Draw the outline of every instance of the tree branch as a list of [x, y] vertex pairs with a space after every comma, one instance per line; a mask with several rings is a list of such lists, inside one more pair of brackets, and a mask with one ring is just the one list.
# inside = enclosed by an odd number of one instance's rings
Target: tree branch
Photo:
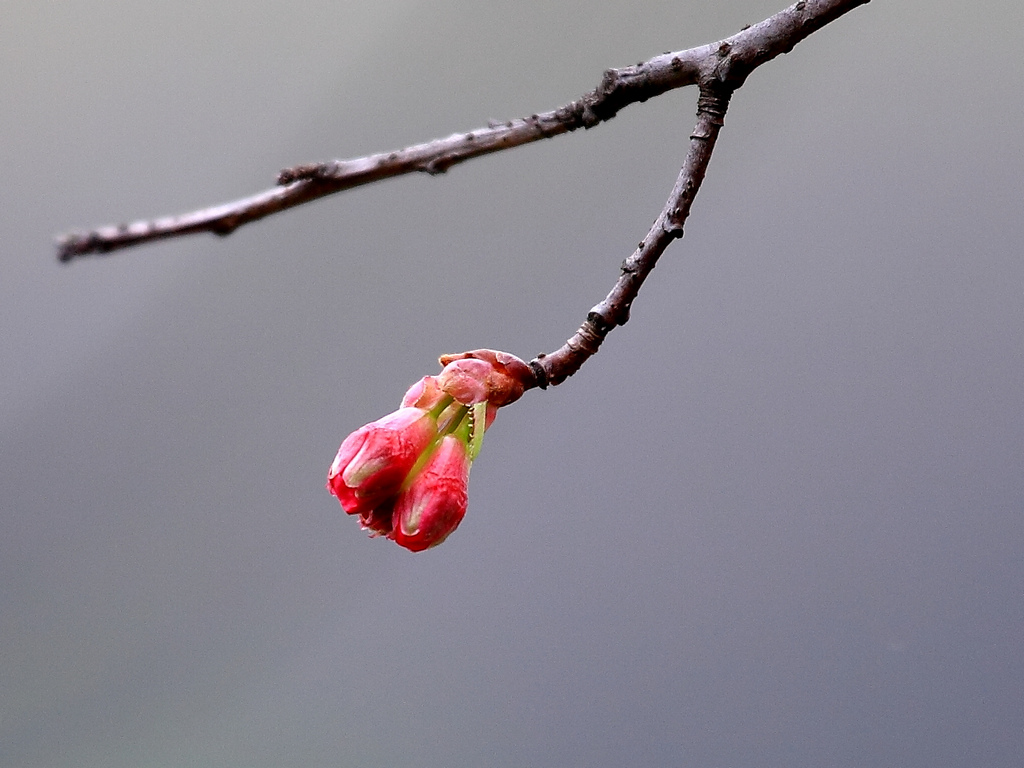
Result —
[[690, 138], [690, 146], [683, 166], [665, 206], [648, 233], [631, 256], [623, 262], [619, 279], [606, 298], [590, 310], [584, 323], [564, 345], [553, 353], [539, 356], [529, 363], [534, 373], [536, 386], [543, 388], [559, 384], [574, 373], [596, 352], [611, 329], [628, 322], [631, 304], [638, 294], [640, 287], [670, 243], [684, 234], [684, 225], [695, 197], [704, 178], [732, 93], [730, 86], [728, 85], [702, 86], [697, 108], [697, 124]]
[[[620, 109], [683, 86], [697, 84], [721, 94], [734, 92], [754, 68], [792, 49], [795, 44], [829, 22], [869, 0], [801, 0], [790, 7], [720, 42], [673, 53], [666, 53], [634, 66], [607, 70], [597, 89], [558, 109], [397, 150], [356, 159], [303, 165], [281, 171], [276, 187], [242, 199], [193, 212], [67, 234], [57, 238], [58, 257], [63, 263], [90, 253], [103, 253], [156, 240], [205, 231], [226, 236], [242, 225], [330, 194], [413, 171], [438, 174], [466, 160], [583, 128], [588, 129], [614, 117]], [[668, 242], [651, 259], [650, 266], [629, 281], [637, 290]], [[556, 369], [550, 383], [558, 383], [577, 369], [578, 365], [559, 379]], [[698, 178], [685, 205], [686, 212], [700, 182]], [[620, 309], [609, 306], [610, 317], [619, 318]], [[547, 357], [555, 366], [562, 350]], [[668, 222], [672, 228], [678, 223], [680, 235], [683, 218]], [[636, 258], [646, 264], [636, 253], [625, 264]], [[581, 337], [577, 344], [591, 345]], [[624, 305], [627, 312], [631, 296]]]

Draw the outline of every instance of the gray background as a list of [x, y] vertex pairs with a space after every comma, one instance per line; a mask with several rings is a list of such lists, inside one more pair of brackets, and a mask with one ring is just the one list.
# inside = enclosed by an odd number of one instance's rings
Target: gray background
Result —
[[6, 0], [0, 32], [0, 233], [0, 763], [4, 768], [240, 766], [1019, 766], [1024, 758], [1024, 420], [1023, 11], [1020, 2], [872, 1], [756, 72], [735, 98], [684, 240], [670, 248], [623, 327], [573, 380], [502, 411], [474, 468], [467, 520], [443, 547], [417, 556], [362, 534], [323, 488], [326, 470], [345, 434], [393, 409], [407, 386], [436, 367], [437, 354], [488, 345], [527, 357], [557, 348], [607, 290], [671, 189], [694, 120], [692, 88], [629, 108], [608, 125], [458, 167], [442, 178], [408, 177], [328, 199], [218, 238], [204, 235], [59, 267], [50, 238], [65, 230], [187, 210], [259, 191], [286, 165], [384, 150], [561, 105], [596, 85], [604, 68], [719, 39], [782, 8], [780, 0], [657, 2], [187, 2]]

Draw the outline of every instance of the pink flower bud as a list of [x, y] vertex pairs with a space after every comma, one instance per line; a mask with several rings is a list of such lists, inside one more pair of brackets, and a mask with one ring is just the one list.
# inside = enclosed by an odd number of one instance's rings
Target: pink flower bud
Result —
[[341, 445], [328, 474], [328, 488], [337, 498], [348, 514], [360, 514], [364, 525], [380, 533], [380, 515], [370, 517], [375, 509], [396, 496], [406, 478], [421, 455], [438, 437], [436, 421], [424, 409], [406, 407], [361, 428], [347, 437]]
[[453, 435], [443, 437], [435, 452], [408, 488], [399, 495], [393, 509], [393, 539], [400, 545], [412, 551], [421, 551], [440, 544], [461, 522], [467, 508], [467, 492], [470, 462], [465, 441]]

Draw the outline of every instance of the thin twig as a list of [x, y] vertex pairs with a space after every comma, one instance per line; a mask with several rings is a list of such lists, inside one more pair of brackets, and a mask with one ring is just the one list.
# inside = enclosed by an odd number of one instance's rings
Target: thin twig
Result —
[[683, 236], [685, 223], [693, 201], [705, 176], [732, 92], [728, 87], [704, 86], [698, 99], [696, 127], [690, 137], [689, 151], [674, 187], [661, 213], [635, 251], [622, 263], [620, 276], [613, 289], [603, 301], [591, 309], [584, 323], [564, 345], [553, 353], [540, 355], [530, 363], [537, 385], [542, 388], [559, 384], [577, 371], [597, 350], [610, 330], [628, 322], [631, 304], [638, 294], [640, 287], [670, 243]]
[[[631, 305], [645, 280], [671, 242], [682, 237], [691, 206], [704, 178], [732, 94], [742, 83], [752, 69], [767, 60], [759, 52], [754, 59], [744, 58], [748, 51], [738, 51], [728, 40], [720, 43], [716, 53], [720, 61], [712, 77], [702, 78], [697, 108], [697, 124], [690, 138], [689, 151], [674, 187], [661, 213], [635, 251], [622, 263], [620, 276], [612, 290], [603, 301], [591, 309], [580, 329], [555, 352], [540, 355], [529, 363], [538, 387], [560, 384], [579, 369], [598, 349], [610, 330], [628, 322]], [[824, 3], [814, 4], [801, 2], [761, 24], [780, 20], [772, 36], [777, 45], [785, 44], [775, 54], [787, 52], [801, 39], [815, 29], [862, 3]], [[821, 10], [821, 15], [799, 20], [788, 12]]]
[[795, 44], [825, 24], [869, 0], [803, 0], [723, 41], [673, 53], [666, 53], [634, 66], [607, 70], [598, 88], [561, 108], [394, 151], [356, 159], [304, 165], [281, 171], [277, 187], [236, 201], [180, 215], [102, 227], [86, 232], [69, 233], [58, 238], [58, 258], [64, 262], [89, 253], [103, 253], [159, 239], [206, 231], [225, 236], [242, 225], [332, 193], [414, 171], [438, 174], [465, 160], [584, 128], [591, 128], [613, 117], [622, 108], [686, 85], [718, 83], [718, 89], [735, 90], [755, 67], [791, 49]]

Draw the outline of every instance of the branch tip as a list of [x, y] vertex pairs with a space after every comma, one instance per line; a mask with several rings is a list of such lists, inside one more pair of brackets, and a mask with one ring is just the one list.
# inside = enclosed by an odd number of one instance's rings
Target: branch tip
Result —
[[59, 236], [56, 241], [58, 262], [65, 264], [80, 256], [95, 252], [101, 253], [110, 250], [96, 232], [76, 232]]

